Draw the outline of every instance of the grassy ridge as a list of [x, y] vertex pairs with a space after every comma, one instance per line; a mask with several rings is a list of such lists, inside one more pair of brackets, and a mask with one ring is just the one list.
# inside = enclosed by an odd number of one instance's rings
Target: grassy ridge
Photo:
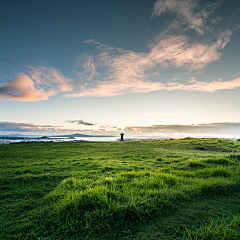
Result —
[[[1, 212], [1, 239], [134, 239], [144, 239], [148, 234], [143, 226], [153, 227], [171, 215], [171, 219], [178, 218], [182, 208], [187, 210], [194, 200], [198, 205], [201, 198], [211, 198], [209, 204], [217, 197], [222, 201], [230, 196], [232, 203], [229, 212], [221, 215], [224, 220], [226, 215], [235, 215], [234, 220], [238, 224], [240, 177], [240, 142], [218, 139], [194, 139], [189, 138], [182, 140], [173, 140], [148, 142], [108, 143], [44, 143], [24, 145], [10, 145], [0, 146], [1, 172], [0, 182], [1, 192], [0, 200]], [[151, 238], [156, 239], [160, 236], [164, 239], [199, 239], [195, 236], [204, 236], [209, 228], [221, 226], [219, 220], [210, 227], [210, 219], [215, 217], [213, 213], [209, 214], [203, 211], [206, 216], [205, 223], [195, 222], [195, 228], [184, 227], [183, 223], [178, 221], [170, 226], [175, 230], [168, 232], [168, 227], [157, 227], [162, 230], [157, 234], [155, 230], [147, 239]]]

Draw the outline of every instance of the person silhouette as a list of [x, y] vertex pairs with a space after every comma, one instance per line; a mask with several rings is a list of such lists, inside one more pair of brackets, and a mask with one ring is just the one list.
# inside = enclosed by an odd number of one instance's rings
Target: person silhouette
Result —
[[123, 139], [124, 133], [119, 134], [121, 135], [121, 137], [120, 141], [123, 142], [125, 140]]

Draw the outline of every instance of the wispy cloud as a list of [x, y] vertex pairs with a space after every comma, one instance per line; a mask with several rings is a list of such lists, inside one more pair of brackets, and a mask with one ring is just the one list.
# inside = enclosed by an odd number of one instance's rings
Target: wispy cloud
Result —
[[29, 73], [31, 77], [37, 85], [44, 85], [45, 87], [54, 88], [58, 89], [59, 92], [69, 92], [73, 90], [72, 83], [73, 85], [73, 80], [63, 75], [60, 70], [50, 67], [38, 66], [32, 67], [34, 66], [29, 66]]
[[78, 123], [76, 124], [81, 125], [92, 126], [97, 124], [95, 123], [91, 123], [84, 121], [82, 119], [80, 120], [67, 120], [64, 122], [74, 123]]
[[[87, 39], [85, 40], [81, 43], [92, 44], [93, 44], [97, 46], [97, 48], [108, 50], [115, 50], [116, 48], [112, 47], [111, 47], [106, 44], [100, 43], [102, 42], [97, 41], [94, 39]], [[118, 50], [121, 51], [126, 51], [122, 49], [120, 49], [122, 48], [117, 48]]]
[[151, 77], [150, 71], [154, 68], [159, 66], [166, 67], [187, 68], [192, 70], [201, 69], [211, 62], [216, 61], [221, 57], [221, 51], [230, 40], [231, 31], [227, 31], [220, 35], [217, 41], [211, 44], [189, 43], [187, 36], [170, 36], [165, 39], [161, 39], [156, 45], [151, 48], [149, 53], [126, 52], [115, 50], [104, 50], [96, 56], [91, 56], [91, 62], [94, 61], [94, 71], [89, 73], [88, 79], [92, 79], [92, 75], [96, 75], [96, 66], [106, 70], [106, 78], [104, 79], [92, 81], [90, 86], [85, 85], [81, 87], [79, 92], [65, 94], [64, 97], [107, 96], [113, 96], [131, 93], [141, 93], [162, 90], [168, 90], [169, 87], [159, 81], [158, 82], [149, 80]]
[[185, 84], [174, 82], [170, 82], [166, 84], [165, 89], [170, 91], [175, 90], [195, 91], [206, 92], [215, 92], [221, 90], [231, 89], [235, 89], [240, 87], [240, 77], [237, 78], [231, 81], [223, 81], [220, 79], [214, 80], [213, 82], [209, 82], [199, 81], [192, 79], [188, 82], [190, 84]]
[[[187, 25], [187, 28], [196, 30], [199, 34], [203, 35], [204, 34], [204, 30], [207, 26], [207, 21], [209, 17], [209, 16], [214, 10], [217, 6], [221, 4], [221, 1], [218, 1], [210, 3], [205, 3], [204, 7], [200, 8], [199, 0], [159, 0], [154, 3], [152, 17], [157, 17], [169, 11], [176, 14], [177, 18], [174, 22], [175, 25], [179, 26], [179, 24], [183, 24]], [[220, 20], [218, 19], [211, 19], [212, 24], [213, 23]]]
[[82, 68], [85, 70], [81, 72], [77, 71], [75, 71], [80, 78], [80, 79], [84, 79], [85, 83], [86, 84], [87, 84], [86, 82], [90, 80], [95, 76], [99, 74], [98, 73], [96, 69], [97, 67], [97, 65], [94, 60], [94, 57], [90, 55], [84, 54], [83, 54], [78, 57], [76, 63], [75, 61], [75, 65], [84, 67]]
[[182, 67], [188, 68], [193, 70], [197, 69], [201, 69], [210, 63], [218, 60], [222, 56], [221, 51], [226, 45], [230, 41], [230, 37], [233, 33], [231, 31], [227, 31], [219, 35], [218, 40], [210, 44], [196, 43], [190, 43], [190, 40], [185, 35], [167, 37], [166, 39], [162, 39], [151, 49], [151, 53], [146, 57], [149, 63], [149, 67], [159, 64], [165, 67], [172, 66], [177, 68]]

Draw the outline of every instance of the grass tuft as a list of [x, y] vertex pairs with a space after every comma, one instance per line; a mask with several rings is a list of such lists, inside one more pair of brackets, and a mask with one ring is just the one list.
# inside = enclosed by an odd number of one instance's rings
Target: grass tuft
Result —
[[187, 236], [182, 238], [184, 239], [199, 240], [207, 240], [209, 239], [214, 240], [218, 240], [222, 239], [227, 240], [232, 240], [236, 239], [236, 240], [240, 239], [240, 219], [239, 215], [235, 215], [237, 216], [233, 216], [225, 218], [221, 218], [216, 220], [212, 220], [210, 223], [206, 224], [195, 230], [191, 230], [186, 228]]

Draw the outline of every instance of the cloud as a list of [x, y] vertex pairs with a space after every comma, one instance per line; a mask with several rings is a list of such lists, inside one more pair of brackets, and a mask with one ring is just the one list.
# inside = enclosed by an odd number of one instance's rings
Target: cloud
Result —
[[[159, 0], [154, 3], [152, 17], [157, 17], [169, 11], [176, 14], [177, 18], [176, 22], [174, 23], [178, 25], [181, 24], [185, 24], [187, 25], [189, 29], [193, 29], [197, 31], [198, 33], [202, 35], [204, 34], [204, 30], [206, 27], [207, 21], [209, 16], [214, 10], [221, 2], [222, 1], [218, 1], [214, 3], [209, 3], [205, 4], [204, 8], [200, 8], [199, 0]], [[212, 24], [218, 21], [220, 20], [218, 19], [211, 19]]]
[[96, 68], [97, 67], [95, 62], [93, 56], [85, 54], [83, 54], [79, 56], [75, 64], [75, 65], [80, 66], [82, 66], [84, 70], [83, 72], [75, 71], [80, 78], [86, 80], [84, 81], [88, 81], [91, 80], [94, 76], [98, 75]]
[[29, 75], [21, 73], [15, 74], [13, 81], [9, 80], [2, 86], [0, 86], [0, 99], [5, 100], [23, 101], [28, 101], [32, 102], [37, 101], [48, 100], [50, 96], [55, 95], [60, 92], [68, 92], [73, 90], [73, 89], [70, 83], [73, 83], [73, 80], [70, 79], [62, 75], [62, 74], [59, 70], [52, 68], [48, 68], [41, 66], [37, 67], [29, 67]]
[[44, 132], [60, 130], [62, 127], [62, 126], [44, 125], [38, 125], [31, 123], [25, 123], [7, 122], [0, 122], [0, 131], [4, 131], [19, 132], [35, 132], [44, 131]]
[[[238, 87], [238, 79], [224, 83], [221, 79], [210, 82], [200, 82], [170, 83], [164, 84], [158, 71], [158, 79], [154, 76], [154, 72], [163, 68], [175, 68], [187, 71], [199, 71], [209, 64], [217, 61], [221, 58], [224, 47], [230, 42], [230, 38], [233, 33], [231, 30], [220, 31], [213, 37], [211, 26], [218, 24], [221, 18], [210, 18], [210, 14], [214, 12], [215, 8], [221, 4], [221, 0], [201, 5], [199, 0], [157, 0], [153, 7], [152, 17], [157, 17], [167, 12], [173, 12], [176, 16], [173, 24], [163, 32], [157, 35], [149, 46], [149, 52], [142, 52], [126, 51], [122, 49], [110, 47], [93, 39], [85, 40], [84, 43], [89, 44], [94, 44], [99, 52], [97, 55], [80, 55], [78, 65], [83, 67], [83, 72], [86, 82], [73, 92], [62, 95], [67, 98], [76, 97], [108, 97], [133, 93], [146, 93], [154, 91], [165, 90], [170, 91], [175, 90], [198, 91], [213, 92], [224, 89], [234, 89]], [[188, 35], [187, 29], [192, 29], [202, 36], [201, 40], [194, 38], [194, 34]], [[206, 31], [212, 36], [205, 36]]]
[[66, 122], [73, 123], [77, 123], [79, 125], [83, 125], [90, 126], [97, 125], [92, 123], [91, 123], [81, 120], [66, 120]]
[[222, 123], [214, 123], [190, 125], [154, 125], [145, 127], [139, 126], [125, 127], [124, 131], [132, 133], [146, 133], [165, 134], [183, 133], [190, 134], [199, 134], [214, 135], [218, 134], [227, 135], [240, 136], [240, 124], [239, 122], [233, 123], [229, 122], [226, 122]]
[[37, 101], [46, 100], [51, 96], [56, 94], [57, 92], [56, 90], [52, 90], [46, 91], [43, 88], [39, 87], [36, 89], [34, 81], [28, 76], [24, 74], [19, 73], [14, 75], [14, 79], [15, 80], [6, 82], [3, 86], [0, 86], [0, 99], [5, 100], [29, 101]]
[[189, 68], [193, 70], [197, 69], [201, 69], [210, 63], [218, 60], [221, 56], [220, 50], [222, 50], [230, 40], [230, 36], [232, 35], [232, 31], [226, 31], [220, 35], [217, 41], [210, 44], [196, 43], [190, 43], [188, 38], [182, 35], [180, 36], [171, 36], [165, 39], [160, 40], [151, 50], [151, 53], [147, 57], [150, 67], [150, 63], [154, 65], [159, 64], [166, 67], [170, 65], [171, 66], [179, 68], [182, 67]]
[[99, 67], [106, 70], [107, 77], [103, 80], [96, 81], [92, 81], [90, 86], [82, 86], [79, 92], [65, 94], [64, 97], [108, 97], [132, 93], [145, 93], [154, 91], [165, 90], [207, 91], [212, 92], [223, 89], [233, 89], [238, 87], [238, 79], [228, 82], [223, 82], [220, 80], [210, 83], [204, 82], [196, 82], [193, 84], [190, 82], [184, 84], [176, 83], [172, 83], [164, 84], [159, 81], [152, 81], [148, 79], [151, 78], [150, 70], [159, 66], [165, 67], [169, 66], [179, 68], [181, 67], [193, 69], [201, 69], [208, 64], [219, 59], [222, 56], [220, 50], [223, 49], [230, 40], [231, 31], [227, 31], [220, 35], [218, 40], [210, 45], [197, 43], [189, 43], [187, 36], [171, 36], [165, 39], [160, 40], [151, 50], [150, 53], [120, 52], [104, 51], [95, 57], [95, 64]]
[[[61, 93], [65, 93], [62, 97], [107, 97], [132, 93], [145, 93], [162, 90], [170, 90], [205, 91], [212, 92], [224, 89], [233, 89], [239, 87], [238, 79], [228, 82], [223, 82], [220, 80], [216, 80], [211, 83], [204, 82], [172, 83], [163, 84], [160, 80], [156, 81], [151, 80], [153, 69], [157, 67], [167, 67], [184, 68], [193, 70], [197, 70], [201, 69], [211, 62], [216, 61], [221, 57], [221, 51], [230, 40], [231, 30], [220, 34], [218, 40], [210, 44], [196, 43], [190, 43], [188, 36], [169, 36], [164, 39], [160, 39], [150, 49], [149, 53], [139, 53], [131, 51], [123, 51], [122, 49], [108, 48], [104, 45], [101, 49], [99, 54], [95, 56], [91, 55], [83, 55], [78, 59], [78, 64], [83, 66], [84, 70], [83, 75], [85, 78], [85, 84], [69, 78], [63, 75], [60, 70], [49, 67], [37, 66], [33, 67], [29, 67], [28, 75], [20, 73], [14, 75], [13, 81], [7, 81], [4, 85], [0, 87], [0, 99], [6, 100], [29, 101], [36, 101], [47, 100], [51, 96]], [[98, 67], [105, 77], [101, 79], [93, 79], [93, 77], [98, 75], [97, 69]]]
[[34, 66], [29, 66], [29, 73], [31, 77], [35, 82], [35, 84], [39, 85], [43, 85], [47, 87], [54, 88], [58, 90], [58, 92], [71, 92], [73, 89], [72, 85], [74, 82], [73, 80], [63, 75], [60, 70], [50, 67], [38, 66], [32, 67]]
[[208, 92], [215, 92], [221, 90], [231, 89], [235, 89], [240, 87], [240, 77], [237, 78], [231, 81], [223, 81], [220, 79], [214, 80], [213, 82], [209, 82], [199, 81], [192, 79], [190, 79], [189, 84], [175, 83], [177, 82], [170, 82], [166, 84], [165, 90], [170, 90], [168, 91], [177, 90], [193, 91]]
[[125, 80], [124, 82], [117, 80], [110, 82], [105, 82], [101, 83], [94, 87], [90, 88], [82, 88], [82, 89], [80, 93], [66, 94], [64, 96], [69, 98], [70, 97], [110, 97], [114, 96], [127, 94], [132, 93], [145, 93], [153, 91], [155, 91], [163, 89], [163, 84], [159, 83], [140, 81], [142, 80], [133, 79], [131, 80]]
[[127, 51], [121, 48], [119, 48], [111, 47], [106, 44], [104, 44], [100, 42], [93, 39], [87, 39], [85, 40], [81, 43], [92, 44], [96, 45], [98, 49], [111, 50], [116, 50], [125, 52]]
[[33, 134], [38, 135], [42, 134], [47, 135], [53, 134], [57, 135], [62, 134], [71, 134], [76, 133], [87, 134], [91, 133], [92, 134], [98, 134], [101, 132], [94, 130], [90, 129], [86, 130], [82, 129], [67, 129], [62, 126], [48, 125], [40, 125], [32, 123], [27, 123], [7, 122], [0, 122], [0, 134], [5, 134], [3, 135], [9, 134], [13, 134], [22, 133], [31, 135]]
[[[141, 126], [136, 126], [126, 127], [125, 129], [117, 128], [118, 131], [122, 130], [123, 131], [132, 135], [147, 134], [145, 135], [151, 134], [163, 136], [167, 136], [174, 137], [177, 132], [181, 135], [177, 135], [177, 137], [181, 136], [185, 136], [180, 134], [186, 134], [186, 136], [194, 136], [194, 134], [202, 135], [215, 136], [219, 135], [226, 136], [231, 136], [240, 137], [240, 122], [224, 122], [222, 123], [215, 123], [184, 125], [163, 125]], [[38, 134], [63, 134], [78, 133], [80, 132], [84, 134], [85, 133], [97, 134], [104, 131], [104, 132], [112, 134], [117, 133], [114, 131], [109, 131], [101, 127], [97, 130], [66, 129], [62, 126], [46, 125], [39, 125], [31, 123], [2, 122], [0, 122], [0, 133], [7, 134], [13, 133]]]
[[[91, 123], [84, 121], [82, 119], [80, 120], [67, 120], [64, 122], [74, 123], [78, 123], [76, 124], [81, 125], [90, 126], [96, 125], [99, 123]], [[110, 128], [114, 129], [118, 128], [116, 126], [112, 127], [108, 125], [100, 125], [99, 127], [101, 130], [106, 128]]]
[[99, 130], [97, 131], [106, 132], [106, 129], [100, 128], [101, 129], [97, 129]]
[[[96, 49], [95, 54], [82, 54], [75, 60], [75, 65], [83, 71], [74, 71], [78, 76], [79, 80], [74, 80], [64, 76], [60, 70], [51, 67], [37, 66], [30, 66], [26, 74], [21, 73], [15, 74], [12, 81], [8, 81], [2, 86], [0, 86], [0, 99], [6, 100], [27, 101], [37, 101], [46, 100], [50, 97], [57, 94], [62, 93], [62, 97], [70, 98], [75, 97], [109, 97], [133, 93], [145, 93], [163, 90], [170, 91], [175, 90], [196, 91], [213, 92], [225, 89], [234, 89], [239, 87], [239, 78], [229, 81], [223, 81], [219, 79], [208, 82], [194, 80], [182, 82], [166, 82], [166, 79], [161, 79], [161, 70], [165, 68], [173, 69], [174, 68], [184, 72], [177, 75], [182, 75], [186, 72], [198, 72], [208, 65], [219, 60], [226, 45], [230, 42], [230, 38], [233, 33], [231, 30], [226, 30], [216, 29], [218, 33], [210, 36], [206, 35], [206, 31], [210, 32], [212, 24], [217, 24], [221, 18], [214, 19], [209, 16], [222, 1], [211, 2], [202, 6], [198, 0], [158, 0], [154, 3], [152, 17], [157, 17], [168, 12], [173, 13], [176, 17], [173, 24], [163, 32], [155, 36], [151, 44], [148, 44], [148, 52], [136, 52], [108, 46], [108, 45], [92, 39], [86, 40], [82, 43], [95, 45]], [[189, 33], [189, 29], [196, 31], [198, 34]], [[174, 28], [174, 31], [168, 30]], [[177, 76], [174, 80], [178, 80]]]
[[115, 126], [112, 127], [108, 125], [100, 125], [99, 127], [102, 129], [106, 128], [110, 129], [108, 128], [117, 129], [117, 127]]
[[[230, 40], [231, 31], [227, 31], [220, 35], [217, 41], [211, 44], [190, 43], [186, 36], [170, 36], [165, 39], [161, 39], [151, 48], [149, 53], [138, 53], [131, 51], [123, 51], [123, 49], [108, 48], [104, 44], [101, 48], [100, 52], [97, 56], [87, 55], [82, 55], [78, 60], [78, 64], [83, 66], [84, 70], [83, 75], [85, 79], [86, 83], [82, 84], [63, 75], [60, 70], [49, 67], [39, 66], [29, 66], [28, 75], [21, 73], [15, 74], [12, 81], [8, 81], [2, 86], [0, 86], [0, 99], [5, 100], [28, 101], [37, 101], [48, 100], [50, 97], [59, 93], [65, 93], [63, 97], [74, 97], [113, 96], [131, 93], [145, 93], [155, 91], [181, 89], [193, 91], [193, 85], [190, 90], [189, 85], [176, 85], [167, 86], [159, 81], [153, 81], [149, 80], [154, 74], [151, 73], [152, 69], [159, 67], [169, 67], [195, 69], [201, 69], [208, 64], [221, 58], [221, 51]], [[94, 80], [93, 77], [98, 75], [97, 68], [100, 68], [103, 73], [105, 71], [103, 79]], [[227, 84], [222, 84], [222, 89], [233, 89], [228, 87]], [[211, 86], [220, 84], [214, 82]], [[200, 86], [195, 88], [195, 90], [200, 89]], [[235, 84], [228, 83], [232, 86]]]

